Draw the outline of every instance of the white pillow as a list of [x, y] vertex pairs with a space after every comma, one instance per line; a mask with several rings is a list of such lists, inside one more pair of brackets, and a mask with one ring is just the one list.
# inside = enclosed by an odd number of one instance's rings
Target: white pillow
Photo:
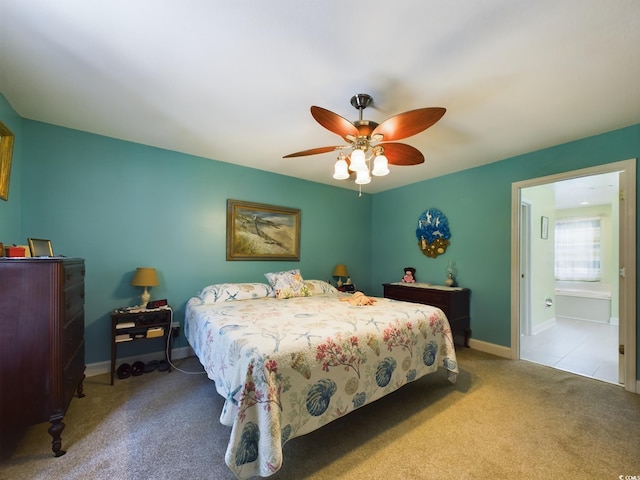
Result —
[[275, 297], [274, 289], [269, 285], [265, 283], [224, 283], [211, 285], [206, 287], [199, 292], [198, 297], [206, 304], [210, 304], [229, 301], [240, 300], [254, 299], [270, 297]]
[[265, 273], [265, 275], [275, 292], [276, 299], [283, 299], [297, 297], [303, 297], [310, 296], [310, 292], [301, 275], [299, 269], [269, 273]]
[[304, 281], [308, 288], [311, 295], [317, 295], [331, 293], [338, 293], [338, 290], [326, 281], [318, 280], [306, 280]]

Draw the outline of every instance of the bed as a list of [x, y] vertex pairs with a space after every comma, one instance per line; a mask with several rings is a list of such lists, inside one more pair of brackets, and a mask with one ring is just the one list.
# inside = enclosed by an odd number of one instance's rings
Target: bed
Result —
[[328, 283], [316, 280], [302, 281], [301, 294], [288, 295], [270, 279], [270, 283], [239, 283], [209, 285], [187, 302], [185, 316], [185, 334], [207, 374], [225, 400], [220, 422], [232, 428], [224, 461], [238, 478], [272, 475], [282, 467], [282, 446], [292, 438], [308, 433], [425, 375], [440, 369], [453, 384], [459, 371], [448, 319], [440, 309], [426, 305], [376, 298], [374, 305], [356, 306], [349, 302], [350, 294], [339, 292]]

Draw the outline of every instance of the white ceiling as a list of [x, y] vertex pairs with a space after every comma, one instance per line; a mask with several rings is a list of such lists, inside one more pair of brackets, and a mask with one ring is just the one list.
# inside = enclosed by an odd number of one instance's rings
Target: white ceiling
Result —
[[391, 167], [391, 174], [363, 187], [363, 191], [374, 193], [630, 125], [640, 123], [640, 2], [633, 0], [398, 0], [386, 3], [378, 0], [179, 0], [0, 0], [0, 91], [22, 117], [356, 190], [354, 182], [332, 180], [335, 153], [288, 159], [281, 157], [292, 152], [341, 143], [339, 137], [320, 126], [310, 115], [309, 106], [318, 105], [354, 121], [359, 113], [348, 103], [355, 93], [369, 93], [375, 104], [364, 112], [364, 118], [379, 122], [403, 111], [432, 106], [447, 107], [447, 114], [433, 127], [405, 141], [425, 154], [426, 162], [420, 166]]
[[618, 198], [619, 184], [619, 173], [609, 173], [605, 174], [593, 175], [554, 182], [554, 191], [555, 205], [556, 209], [564, 209], [577, 208], [585, 206], [605, 205], [609, 205]]

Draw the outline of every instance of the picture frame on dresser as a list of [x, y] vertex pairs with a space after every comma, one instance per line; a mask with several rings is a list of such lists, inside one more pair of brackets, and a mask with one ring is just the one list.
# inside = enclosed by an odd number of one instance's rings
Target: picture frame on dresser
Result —
[[54, 255], [51, 241], [47, 239], [28, 238], [28, 243], [30, 251], [32, 257], [53, 257]]

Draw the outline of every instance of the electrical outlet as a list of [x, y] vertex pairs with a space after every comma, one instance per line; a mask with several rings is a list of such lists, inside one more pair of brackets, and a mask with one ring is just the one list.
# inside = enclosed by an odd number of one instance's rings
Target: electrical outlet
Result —
[[171, 325], [171, 331], [174, 338], [177, 338], [179, 335], [180, 330], [180, 326], [179, 322], [172, 322]]

